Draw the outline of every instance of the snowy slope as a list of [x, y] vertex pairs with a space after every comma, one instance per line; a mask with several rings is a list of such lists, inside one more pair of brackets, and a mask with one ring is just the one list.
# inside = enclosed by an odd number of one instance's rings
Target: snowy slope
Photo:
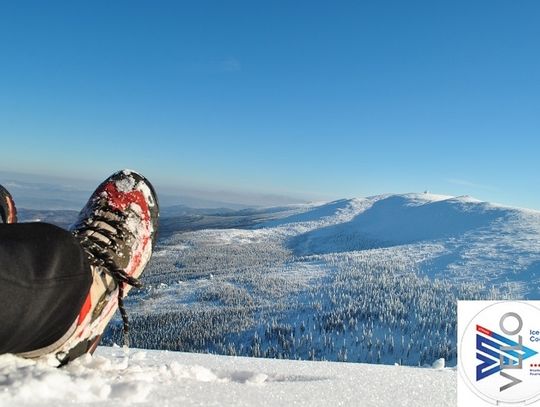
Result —
[[[366, 210], [356, 212], [349, 222], [337, 222], [324, 228], [318, 228], [311, 232], [299, 237], [311, 242], [308, 253], [328, 253], [342, 251], [351, 248], [325, 244], [331, 237], [341, 236], [353, 243], [371, 242], [370, 247], [386, 247], [444, 238], [463, 235], [469, 231], [487, 226], [496, 219], [506, 216], [505, 210], [485, 203], [475, 201], [465, 198], [452, 198], [436, 200], [429, 200], [421, 195], [397, 195], [369, 201], [370, 205]], [[365, 248], [358, 245], [357, 249]]]
[[423, 405], [454, 406], [456, 402], [456, 371], [451, 369], [415, 368], [397, 366], [293, 361], [203, 355], [158, 351], [144, 351], [132, 349], [128, 360], [120, 348], [100, 347], [94, 357], [82, 358], [61, 369], [40, 365], [9, 355], [0, 356], [0, 407], [86, 405], [95, 407], [114, 405], [169, 406], [287, 406], [416, 406]]
[[[479, 201], [469, 197], [455, 197], [427, 194], [401, 194], [349, 199], [326, 203], [260, 210], [260, 214], [271, 213], [272, 220], [262, 215], [258, 225], [242, 228], [207, 229], [172, 233], [158, 243], [152, 262], [143, 277], [146, 288], [131, 294], [128, 300], [134, 347], [277, 358], [360, 362], [422, 366], [444, 357], [450, 367], [456, 365], [456, 300], [461, 299], [506, 299], [537, 298], [540, 293], [540, 212], [506, 207]], [[105, 337], [105, 344], [121, 343], [120, 324], [113, 325]]]
[[263, 228], [291, 235], [286, 244], [296, 255], [304, 256], [363, 251], [373, 249], [407, 247], [414, 251], [426, 243], [433, 246], [433, 251], [423, 264], [419, 265], [420, 271], [433, 277], [475, 281], [498, 285], [507, 285], [513, 295], [528, 298], [537, 298], [540, 293], [540, 212], [531, 210], [506, 207], [481, 201], [467, 196], [456, 197], [428, 194], [403, 194], [399, 195], [383, 195], [360, 199], [342, 200], [311, 208], [303, 213], [265, 224]]
[[[132, 291], [127, 301], [134, 347], [274, 358], [360, 362], [356, 363], [298, 362], [269, 359], [232, 358], [195, 354], [135, 351], [126, 366], [120, 351], [102, 347], [94, 359], [76, 363], [60, 371], [3, 356], [0, 361], [0, 406], [44, 405], [56, 405], [55, 396], [62, 402], [107, 404], [125, 397], [148, 404], [181, 405], [284, 405], [455, 405], [455, 371], [392, 365], [424, 366], [444, 357], [449, 367], [456, 365], [456, 299], [506, 299], [537, 298], [540, 293], [540, 211], [504, 207], [469, 198], [423, 194], [403, 194], [339, 200], [328, 203], [260, 210], [260, 223], [240, 228], [173, 231], [158, 243], [152, 261], [142, 277], [146, 288]], [[114, 321], [104, 338], [104, 343], [121, 343], [120, 320]]]

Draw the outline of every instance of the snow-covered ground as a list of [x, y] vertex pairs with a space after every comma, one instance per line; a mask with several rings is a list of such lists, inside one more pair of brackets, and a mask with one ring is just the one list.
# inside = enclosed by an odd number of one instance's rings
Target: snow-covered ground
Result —
[[[443, 356], [451, 367], [457, 362], [456, 319], [456, 300], [461, 299], [508, 299], [535, 298], [540, 291], [540, 212], [499, 206], [465, 196], [456, 197], [428, 194], [402, 194], [338, 200], [334, 202], [258, 210], [260, 220], [243, 228], [220, 228], [173, 232], [158, 243], [153, 259], [143, 278], [146, 288], [128, 297], [133, 345], [143, 348], [289, 359], [320, 360], [424, 366]], [[113, 325], [103, 340], [105, 344], [121, 343], [120, 325]]]
[[[412, 367], [429, 365], [443, 357], [451, 367], [457, 364], [456, 301], [460, 299], [507, 299], [536, 298], [540, 292], [540, 211], [504, 207], [469, 198], [423, 194], [405, 194], [341, 200], [329, 203], [264, 209], [249, 212], [249, 222], [244, 222], [242, 213], [213, 215], [214, 229], [203, 228], [177, 227], [178, 218], [162, 219], [168, 232], [158, 243], [152, 261], [142, 277], [146, 288], [131, 291], [127, 301], [131, 324], [131, 344], [142, 348], [264, 357], [271, 359], [231, 357], [157, 351], [133, 351], [129, 360], [124, 360], [120, 349], [100, 348], [95, 358], [79, 361], [59, 371], [6, 356], [0, 357], [0, 406], [45, 405], [116, 402], [125, 399], [151, 404], [170, 405], [455, 405], [455, 370]], [[104, 344], [121, 343], [119, 320], [114, 321], [104, 336]], [[320, 362], [276, 360], [283, 359], [324, 360]]]
[[112, 405], [173, 406], [412, 406], [454, 406], [456, 402], [456, 369], [422, 368], [329, 362], [294, 361], [233, 357], [131, 349], [128, 357], [118, 348], [99, 347], [95, 355], [82, 358], [63, 368], [55, 368], [7, 355], [0, 356], [0, 407], [58, 406], [83, 405], [99, 407]]

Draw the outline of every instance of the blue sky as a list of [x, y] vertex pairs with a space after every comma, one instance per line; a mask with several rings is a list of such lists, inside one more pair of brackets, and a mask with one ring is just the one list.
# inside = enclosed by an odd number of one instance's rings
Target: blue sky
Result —
[[0, 135], [2, 154], [0, 170], [100, 180], [116, 169], [126, 167], [138, 169], [159, 185], [214, 191], [233, 191], [250, 194], [276, 194], [308, 199], [328, 199], [396, 192], [424, 191], [455, 195], [469, 194], [484, 200], [540, 209], [538, 178], [540, 171], [540, 3], [533, 1], [203, 1], [97, 1], [87, 2], [23, 1], [0, 4]]

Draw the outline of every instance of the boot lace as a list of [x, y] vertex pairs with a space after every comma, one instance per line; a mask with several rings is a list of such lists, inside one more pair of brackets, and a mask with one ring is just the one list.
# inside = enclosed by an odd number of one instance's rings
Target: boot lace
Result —
[[79, 239], [88, 256], [89, 261], [93, 266], [104, 268], [112, 277], [118, 286], [118, 306], [123, 324], [123, 338], [124, 346], [129, 346], [129, 320], [123, 301], [125, 285], [140, 288], [142, 284], [139, 279], [129, 276], [122, 268], [118, 267], [114, 258], [114, 254], [119, 247], [119, 241], [126, 239], [128, 233], [125, 229], [125, 222], [128, 216], [123, 212], [110, 207], [105, 210], [96, 211], [91, 217], [86, 218], [73, 234]]

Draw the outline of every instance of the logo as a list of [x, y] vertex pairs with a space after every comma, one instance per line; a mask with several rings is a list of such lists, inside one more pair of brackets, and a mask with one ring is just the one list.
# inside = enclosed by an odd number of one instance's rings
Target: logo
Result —
[[464, 393], [469, 392], [467, 405], [474, 405], [475, 397], [479, 397], [489, 403], [495, 404], [504, 403], [531, 403], [540, 399], [540, 301], [515, 302], [511, 301], [498, 302], [492, 301], [458, 301], [458, 368], [460, 379], [467, 386], [458, 386], [458, 401], [463, 400]]

